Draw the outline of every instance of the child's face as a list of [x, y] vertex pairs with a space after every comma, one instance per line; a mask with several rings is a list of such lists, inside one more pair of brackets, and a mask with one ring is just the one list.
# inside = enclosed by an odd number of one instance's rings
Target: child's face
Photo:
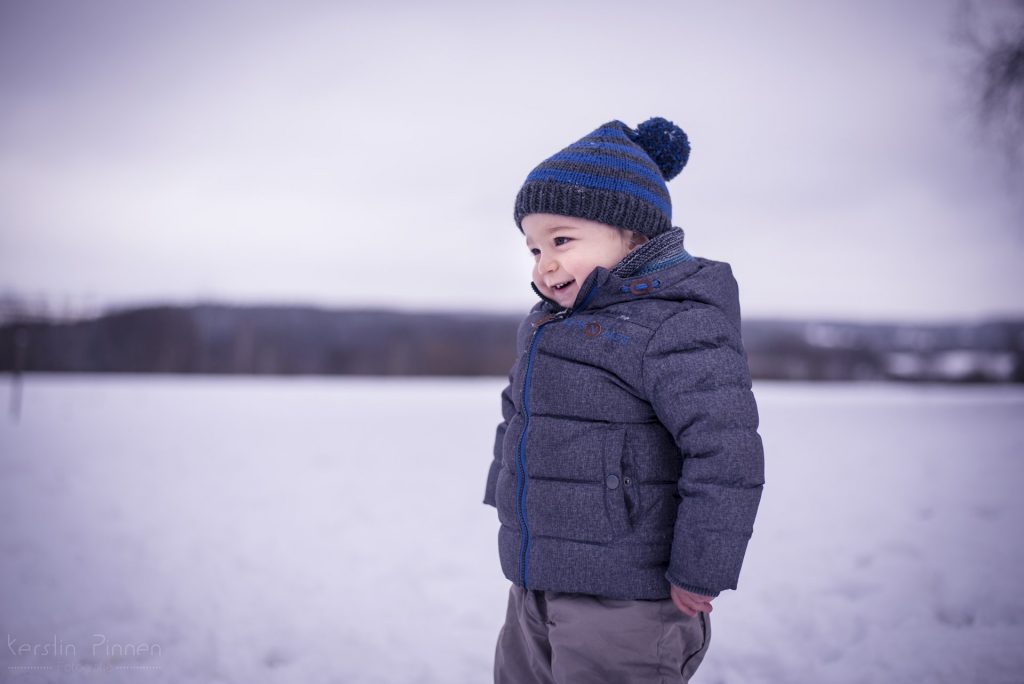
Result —
[[550, 214], [529, 214], [521, 222], [527, 246], [534, 258], [533, 281], [542, 294], [567, 308], [572, 306], [583, 282], [593, 269], [599, 266], [610, 269], [620, 262], [643, 238], [632, 232], [590, 220]]

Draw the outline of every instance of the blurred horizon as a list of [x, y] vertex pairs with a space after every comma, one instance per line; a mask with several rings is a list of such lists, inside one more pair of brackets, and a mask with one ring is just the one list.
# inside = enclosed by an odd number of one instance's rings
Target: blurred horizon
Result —
[[687, 130], [694, 148], [689, 166], [669, 186], [690, 253], [733, 264], [744, 316], [765, 319], [932, 322], [1024, 317], [1024, 209], [998, 143], [984, 133], [975, 110], [971, 56], [957, 37], [965, 3], [958, 1], [825, 5], [807, 0], [762, 4], [640, 2], [625, 12], [610, 2], [482, 6], [461, 2], [360, 7], [317, 2], [232, 4], [224, 2], [138, 3], [110, 0], [85, 4], [62, 0], [45, 3], [4, 3], [0, 15], [0, 295], [45, 302], [50, 310], [93, 311], [159, 304], [217, 303], [523, 313], [536, 301], [529, 287], [529, 258], [511, 218], [512, 199], [533, 165], [612, 118], [634, 125], [654, 114], [671, 119]]
[[[0, 291], [0, 326], [21, 324], [26, 322], [65, 323], [83, 322], [124, 313], [160, 309], [196, 309], [208, 307], [230, 309], [282, 309], [351, 312], [367, 311], [391, 313], [398, 315], [478, 315], [523, 318], [532, 306], [540, 301], [536, 296], [521, 309], [447, 306], [443, 303], [420, 305], [397, 302], [349, 302], [262, 298], [160, 297], [103, 301], [97, 298], [69, 296], [50, 298], [43, 293], [28, 297], [12, 291]], [[818, 315], [802, 315], [796, 312], [777, 315], [762, 315], [743, 312], [743, 321], [756, 321], [762, 323], [784, 323], [903, 326], [965, 326], [1024, 322], [1024, 309], [1020, 311], [992, 312], [969, 312], [962, 314], [876, 315], [866, 312], [862, 315], [842, 315], [838, 313]]]
[[[119, 310], [88, 319], [33, 317], [30, 312], [5, 311], [0, 297], [0, 373], [110, 373], [303, 375], [506, 376], [515, 362], [517, 329], [523, 320], [517, 315], [477, 312], [403, 312], [366, 308], [336, 309], [298, 306], [237, 306], [210, 304], [184, 307], [157, 306]], [[856, 323], [838, 321], [766, 319], [748, 316], [741, 323], [742, 340], [752, 379], [980, 383], [1024, 383], [1024, 318], [952, 324]]]

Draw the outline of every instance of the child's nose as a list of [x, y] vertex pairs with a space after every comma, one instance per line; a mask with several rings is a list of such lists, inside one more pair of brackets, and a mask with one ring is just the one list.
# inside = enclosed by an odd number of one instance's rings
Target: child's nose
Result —
[[547, 256], [542, 255], [540, 259], [539, 269], [541, 272], [545, 272], [554, 270], [557, 264], [554, 258]]

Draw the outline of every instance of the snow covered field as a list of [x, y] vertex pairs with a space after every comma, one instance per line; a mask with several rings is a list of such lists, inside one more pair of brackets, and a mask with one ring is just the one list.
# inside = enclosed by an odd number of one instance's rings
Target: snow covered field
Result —
[[[487, 683], [508, 587], [497, 565], [495, 511], [481, 503], [499, 402], [500, 380], [410, 380], [32, 376], [24, 388], [21, 420], [0, 417], [0, 638], [0, 680], [15, 682], [132, 682]], [[715, 600], [712, 645], [694, 683], [1024, 682], [1024, 388], [757, 384], [768, 481], [738, 590]], [[0, 397], [8, 401], [10, 378], [0, 379]]]

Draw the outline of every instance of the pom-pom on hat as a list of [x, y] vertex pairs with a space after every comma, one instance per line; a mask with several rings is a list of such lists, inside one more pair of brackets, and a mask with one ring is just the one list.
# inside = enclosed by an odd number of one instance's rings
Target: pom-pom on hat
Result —
[[607, 123], [544, 161], [531, 171], [516, 197], [514, 219], [520, 230], [523, 217], [533, 213], [547, 213], [588, 219], [634, 231], [653, 237], [672, 228], [671, 198], [665, 183], [677, 175], [687, 163], [690, 151], [688, 138], [682, 129], [664, 118], [656, 117], [643, 122], [634, 130], [617, 120]]

